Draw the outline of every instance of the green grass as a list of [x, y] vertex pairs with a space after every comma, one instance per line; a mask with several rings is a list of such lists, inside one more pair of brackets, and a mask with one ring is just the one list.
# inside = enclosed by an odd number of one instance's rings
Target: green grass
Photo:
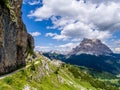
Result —
[[[34, 88], [38, 90], [79, 90], [83, 89], [88, 90], [98, 90], [103, 89], [101, 90], [106, 90], [107, 87], [110, 90], [119, 90], [119, 89], [110, 83], [107, 84], [103, 82], [105, 81], [99, 80], [98, 80], [94, 78], [85, 70], [83, 70], [83, 69], [87, 69], [82, 67], [82, 69], [82, 71], [80, 67], [74, 66], [68, 64], [64, 64], [59, 67], [54, 66], [51, 62], [44, 57], [40, 55], [38, 58], [32, 61], [27, 64], [26, 68], [25, 68], [10, 76], [0, 80], [0, 90], [22, 90], [25, 86], [25, 85], [29, 86], [30, 89]], [[44, 65], [48, 65], [49, 70], [48, 70], [44, 67], [43, 62], [47, 64]], [[114, 80], [111, 82], [117, 83], [117, 81], [113, 81], [116, 79], [112, 79]]]

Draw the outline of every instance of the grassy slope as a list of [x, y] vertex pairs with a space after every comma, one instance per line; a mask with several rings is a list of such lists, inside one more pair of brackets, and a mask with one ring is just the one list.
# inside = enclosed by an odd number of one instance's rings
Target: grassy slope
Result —
[[26, 67], [26, 68], [23, 69], [14, 74], [11, 75], [0, 80], [0, 90], [101, 90], [99, 89], [106, 90], [120, 90], [116, 87], [111, 85], [112, 84], [103, 83], [101, 79], [101, 82], [99, 79], [99, 81], [95, 79], [91, 76], [90, 76], [88, 72], [85, 72], [88, 70], [81, 70], [78, 67], [66, 64], [61, 64], [59, 67], [59, 64], [54, 64], [55, 60], [54, 62], [49, 60], [43, 56], [41, 55], [37, 55], [37, 58], [33, 61], [28, 63]]

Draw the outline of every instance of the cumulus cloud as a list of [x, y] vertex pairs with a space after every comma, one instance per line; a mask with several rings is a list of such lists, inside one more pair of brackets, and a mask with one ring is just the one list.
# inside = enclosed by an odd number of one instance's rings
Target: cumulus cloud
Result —
[[120, 53], [120, 48], [118, 47], [119, 48], [115, 48], [115, 52], [118, 53]]
[[108, 4], [112, 2], [120, 2], [119, 0], [83, 0], [86, 2], [92, 2], [98, 4], [99, 4], [103, 3]]
[[65, 36], [75, 39], [86, 37], [87, 38], [96, 38], [103, 39], [107, 38], [111, 36], [110, 32], [106, 31], [101, 31], [93, 30], [91, 25], [85, 25], [84, 23], [78, 22], [77, 23], [71, 24], [66, 25], [62, 31], [61, 32], [61, 36]]
[[113, 39], [107, 40], [108, 41], [104, 43], [109, 46], [112, 50], [114, 53], [120, 53], [119, 51], [120, 45], [120, 39], [115, 39], [111, 38]]
[[49, 36], [52, 37], [58, 35], [55, 33], [46, 33], [46, 35], [44, 36], [49, 37]]
[[35, 37], [38, 36], [42, 35], [41, 34], [40, 32], [30, 32], [31, 35]]
[[67, 44], [57, 45], [59, 46], [54, 46], [53, 53], [54, 51], [61, 54], [68, 54], [72, 49], [72, 48], [76, 47], [79, 43], [65, 43]]
[[[42, 6], [37, 8], [29, 13], [28, 17], [35, 19], [35, 21], [39, 21], [51, 19], [53, 25], [51, 26], [47, 26], [47, 29], [58, 29], [60, 32], [60, 34], [54, 33], [48, 33], [44, 36], [48, 37], [52, 37], [52, 39], [61, 40], [69, 40], [73, 42], [81, 41], [81, 39], [85, 37], [88, 38], [96, 38], [101, 39], [105, 42], [107, 42], [107, 45], [111, 45], [109, 46], [116, 52], [120, 51], [119, 50], [119, 45], [120, 47], [118, 40], [111, 43], [110, 42], [112, 41], [106, 41], [109, 40], [114, 37], [113, 36], [114, 33], [120, 30], [120, 9], [119, 4], [120, 6], [120, 1], [118, 0], [50, 0], [48, 3], [48, 0], [43, 0], [42, 2]], [[61, 48], [60, 50], [62, 50], [62, 47], [60, 46], [58, 47], [57, 45], [57, 48]], [[67, 47], [68, 46], [64, 45], [65, 46]]]
[[63, 40], [70, 39], [71, 37], [72, 41], [77, 41], [78, 39], [78, 41], [82, 39], [79, 39], [84, 37], [88, 38], [92, 38], [90, 39], [94, 38], [105, 39], [110, 37], [111, 35], [112, 34], [108, 31], [102, 31], [92, 30], [92, 25], [85, 25], [84, 23], [78, 22], [77, 23], [73, 23], [65, 25], [61, 32], [61, 34], [59, 35], [55, 33], [47, 33], [46, 36], [50, 36], [54, 38], [53, 39], [61, 40], [62, 38]]
[[59, 46], [52, 45], [52, 49], [50, 44], [50, 46], [36, 46], [35, 49], [36, 51], [47, 52], [56, 52], [62, 54], [66, 54], [72, 50], [72, 48], [76, 47], [79, 43], [65, 43], [67, 44], [57, 45]]
[[35, 0], [33, 1], [29, 1], [28, 4], [31, 5], [36, 5], [41, 3], [41, 1], [39, 0]]
[[64, 40], [68, 39], [68, 37], [64, 35], [59, 35], [56, 33], [46, 33], [46, 35], [44, 36], [49, 37], [54, 37], [51, 39], [55, 39], [59, 40], [63, 39]]
[[41, 0], [23, 0], [23, 4], [36, 5], [41, 3]]
[[66, 51], [70, 50], [68, 51], [70, 51], [80, 43], [66, 43], [68, 44], [58, 45], [57, 48], [62, 49]]
[[78, 0], [50, 0], [50, 2], [47, 1], [49, 0], [43, 0], [42, 4], [44, 5], [32, 11], [31, 12], [28, 16], [29, 17], [34, 17], [36, 21], [41, 21], [47, 19], [51, 19], [53, 24], [54, 25], [50, 27], [52, 28], [56, 28], [60, 30], [61, 30], [61, 32], [58, 36], [58, 34], [49, 34], [46, 36], [50, 36], [54, 38], [52, 39], [63, 40], [69, 39], [74, 40], [78, 38], [84, 38], [82, 37], [93, 38], [106, 39], [112, 36], [112, 32], [113, 33], [118, 30], [119, 30], [120, 24], [120, 6], [119, 8], [120, 3], [118, 2], [116, 3], [117, 0]]
[[44, 52], [48, 52], [52, 49], [48, 46], [35, 46], [35, 51], [40, 51]]

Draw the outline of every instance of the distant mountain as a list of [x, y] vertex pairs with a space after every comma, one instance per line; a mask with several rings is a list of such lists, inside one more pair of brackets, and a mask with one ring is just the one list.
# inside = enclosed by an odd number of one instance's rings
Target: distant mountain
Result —
[[110, 48], [104, 44], [99, 40], [98, 39], [90, 40], [92, 39], [87, 39], [85, 38], [77, 47], [73, 48], [73, 49], [68, 55], [64, 55], [56, 53], [43, 53], [43, 55], [44, 55], [52, 60], [53, 59], [57, 59], [67, 63], [76, 65], [80, 66], [84, 66], [86, 67], [95, 69], [99, 71], [105, 71], [115, 74], [120, 74], [120, 54], [114, 54]]
[[66, 55], [61, 54], [54, 52], [55, 53], [49, 52], [46, 52], [42, 53], [42, 54], [52, 60], [55, 59], [61, 60], [65, 60], [66, 59]]
[[85, 54], [98, 55], [108, 55], [112, 53], [113, 53], [111, 49], [101, 42], [101, 40], [97, 39], [90, 39], [84, 38], [78, 46], [74, 48], [73, 49], [69, 54], [70, 55], [76, 55]]

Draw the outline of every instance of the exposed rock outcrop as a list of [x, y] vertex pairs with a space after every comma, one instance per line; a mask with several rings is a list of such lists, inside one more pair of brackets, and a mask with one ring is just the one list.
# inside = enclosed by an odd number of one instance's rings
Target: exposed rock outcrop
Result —
[[107, 46], [100, 41], [102, 40], [96, 39], [90, 39], [84, 38], [78, 46], [74, 48], [73, 49], [69, 54], [70, 55], [72, 55], [77, 54], [75, 55], [84, 54], [82, 53], [86, 54], [99, 55], [108, 55], [113, 53], [111, 49]]
[[31, 51], [32, 51], [34, 47], [34, 41], [32, 37], [28, 34], [25, 26], [23, 22], [21, 17], [22, 15], [21, 10], [22, 0], [1, 0], [0, 3], [0, 74], [2, 74], [10, 72], [14, 70], [19, 67], [23, 66], [27, 63], [25, 63], [25, 59], [27, 55], [28, 51], [28, 46]]

